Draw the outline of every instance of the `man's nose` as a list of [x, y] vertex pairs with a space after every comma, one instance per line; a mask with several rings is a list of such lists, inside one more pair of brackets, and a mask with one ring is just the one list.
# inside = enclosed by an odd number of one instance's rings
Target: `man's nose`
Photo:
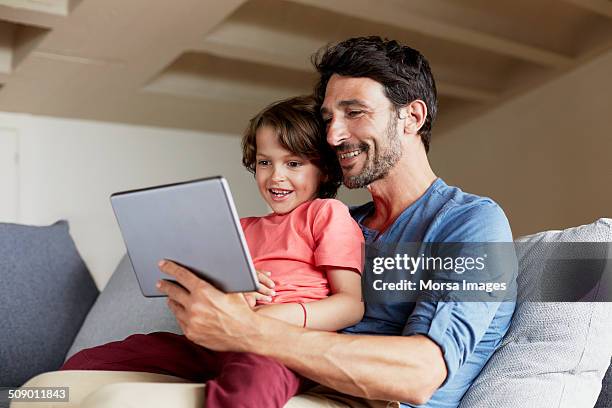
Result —
[[340, 119], [331, 119], [328, 125], [327, 132], [327, 142], [332, 146], [338, 146], [350, 137], [344, 121]]

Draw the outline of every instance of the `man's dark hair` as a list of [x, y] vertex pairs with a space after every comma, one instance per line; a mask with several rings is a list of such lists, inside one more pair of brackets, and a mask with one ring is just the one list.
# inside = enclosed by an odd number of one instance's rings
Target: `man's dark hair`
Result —
[[314, 97], [310, 95], [295, 97], [276, 102], [269, 105], [251, 119], [242, 139], [242, 163], [254, 175], [256, 171], [256, 156], [257, 152], [256, 135], [259, 129], [266, 126], [272, 128], [277, 135], [279, 144], [285, 149], [309, 160], [318, 167], [324, 176], [317, 193], [318, 198], [334, 198], [342, 182], [342, 171], [335, 152], [326, 141], [325, 128], [318, 111], [318, 106]]
[[313, 63], [321, 77], [315, 88], [315, 96], [321, 104], [323, 100], [328, 82], [333, 74], [351, 77], [366, 77], [374, 80], [382, 84], [385, 94], [397, 110], [415, 100], [419, 99], [424, 101], [427, 107], [427, 116], [424, 123], [419, 132], [426, 151], [429, 151], [432, 125], [436, 117], [437, 109], [437, 95], [435, 83], [428, 62], [420, 52], [407, 46], [375, 36], [350, 38], [335, 45], [329, 45], [319, 50], [313, 57]]

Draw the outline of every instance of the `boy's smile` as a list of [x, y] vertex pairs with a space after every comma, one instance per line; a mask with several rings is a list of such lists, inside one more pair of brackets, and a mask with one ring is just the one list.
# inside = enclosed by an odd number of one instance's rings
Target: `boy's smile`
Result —
[[276, 214], [284, 214], [288, 213], [303, 203], [316, 198], [321, 178], [321, 171], [310, 160], [292, 153], [279, 144], [276, 132], [271, 127], [265, 126], [257, 130], [256, 137], [256, 160], [255, 177], [261, 195]]

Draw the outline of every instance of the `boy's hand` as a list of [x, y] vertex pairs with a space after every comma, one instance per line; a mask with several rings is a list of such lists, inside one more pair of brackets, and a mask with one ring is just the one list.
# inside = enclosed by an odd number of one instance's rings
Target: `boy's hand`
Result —
[[245, 293], [244, 296], [248, 303], [251, 308], [254, 308], [258, 300], [262, 300], [266, 302], [272, 302], [272, 297], [276, 295], [274, 289], [275, 285], [274, 281], [270, 277], [272, 272], [257, 270], [257, 275], [259, 283], [259, 287], [258, 291]]

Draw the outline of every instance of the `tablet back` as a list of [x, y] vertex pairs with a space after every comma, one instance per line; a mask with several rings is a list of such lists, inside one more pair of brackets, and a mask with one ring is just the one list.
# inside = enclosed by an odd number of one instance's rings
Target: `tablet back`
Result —
[[148, 297], [161, 296], [156, 287], [156, 281], [171, 278], [158, 270], [158, 261], [162, 259], [171, 260], [189, 269], [224, 292], [234, 292], [253, 291], [257, 288], [255, 271], [226, 180], [220, 176], [175, 184], [117, 193], [111, 195], [111, 202], [127, 248], [128, 254], [143, 294]]

